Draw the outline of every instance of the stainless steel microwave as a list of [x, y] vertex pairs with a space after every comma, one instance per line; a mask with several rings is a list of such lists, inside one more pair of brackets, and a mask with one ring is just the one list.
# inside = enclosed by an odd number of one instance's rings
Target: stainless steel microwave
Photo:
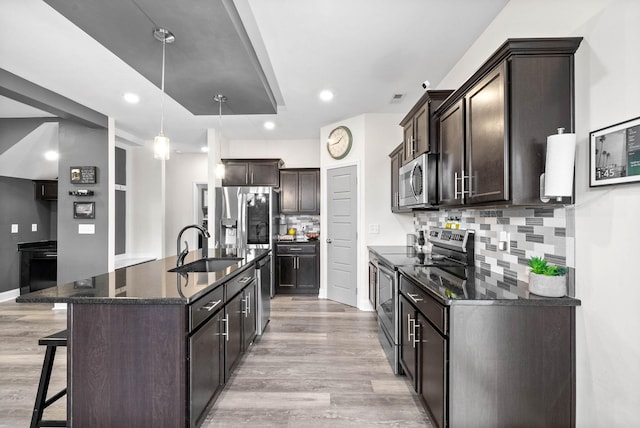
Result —
[[399, 206], [410, 208], [434, 208], [437, 203], [437, 155], [433, 154], [423, 154], [402, 166], [399, 170]]

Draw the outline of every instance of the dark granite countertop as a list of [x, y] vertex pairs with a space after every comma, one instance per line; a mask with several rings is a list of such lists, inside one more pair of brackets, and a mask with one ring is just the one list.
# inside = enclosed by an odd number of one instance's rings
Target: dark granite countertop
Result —
[[[401, 246], [368, 246], [369, 251], [373, 253], [384, 263], [395, 268], [419, 284], [428, 292], [442, 303], [446, 305], [518, 305], [541, 306], [579, 306], [581, 301], [572, 297], [552, 298], [539, 296], [529, 293], [527, 284], [522, 281], [516, 281], [510, 278], [505, 278], [502, 274], [474, 267], [466, 270], [467, 281], [460, 281], [459, 277], [465, 277], [464, 268], [445, 266], [438, 262], [439, 266], [417, 266], [419, 258], [416, 251], [413, 247]], [[426, 260], [430, 259], [427, 253]]]
[[467, 269], [468, 277], [465, 282], [457, 280], [455, 275], [460, 273], [455, 268], [415, 266], [398, 267], [401, 273], [412, 279], [431, 295], [445, 305], [511, 305], [534, 306], [577, 306], [581, 304], [580, 300], [571, 297], [551, 298], [539, 296], [529, 293], [525, 283], [513, 286], [507, 285], [502, 274], [491, 272], [489, 276], [480, 274], [476, 269]]
[[[119, 304], [189, 304], [211, 290], [242, 272], [248, 266], [269, 254], [270, 250], [256, 249], [241, 252], [233, 256], [243, 259], [222, 270], [215, 272], [196, 272], [181, 274], [168, 271], [176, 266], [176, 255], [162, 259], [136, 265], [82, 280], [60, 285], [20, 296], [15, 301], [30, 303]], [[201, 250], [194, 250], [189, 253], [185, 260], [186, 264], [201, 258]], [[209, 257], [222, 257], [220, 250], [209, 249]]]

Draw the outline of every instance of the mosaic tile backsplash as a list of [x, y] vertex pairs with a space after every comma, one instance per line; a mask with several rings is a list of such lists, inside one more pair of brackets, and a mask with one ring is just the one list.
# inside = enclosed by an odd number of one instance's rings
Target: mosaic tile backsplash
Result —
[[[475, 264], [476, 276], [504, 290], [509, 291], [518, 296], [525, 296], [528, 291], [528, 280], [529, 274], [528, 261], [530, 257], [545, 257], [551, 264], [568, 267], [568, 296], [575, 296], [575, 263], [574, 259], [575, 227], [573, 208], [511, 208], [484, 210], [443, 210], [435, 212], [418, 211], [414, 212], [414, 224], [416, 232], [420, 230], [427, 230], [432, 226], [446, 227], [447, 223], [458, 223], [460, 229], [475, 229]], [[506, 233], [508, 246], [504, 251], [498, 249], [501, 232]]]
[[307, 232], [320, 232], [320, 215], [280, 215], [279, 220], [279, 229], [276, 234], [283, 235], [287, 233], [288, 228], [292, 227], [297, 229], [297, 233], [301, 238]]

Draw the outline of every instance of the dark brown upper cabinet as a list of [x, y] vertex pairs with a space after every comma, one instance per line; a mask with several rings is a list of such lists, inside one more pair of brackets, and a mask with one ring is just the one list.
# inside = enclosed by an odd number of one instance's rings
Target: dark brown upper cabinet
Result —
[[399, 205], [399, 170], [404, 158], [404, 143], [402, 143], [389, 155], [391, 162], [391, 211], [395, 213], [407, 212], [411, 212], [411, 208], [401, 207]]
[[58, 180], [38, 180], [34, 181], [34, 185], [35, 199], [42, 200], [58, 200]]
[[320, 214], [320, 173], [318, 168], [305, 168], [303, 169], [286, 169], [280, 170], [280, 213], [285, 214], [303, 214], [316, 215]]
[[[540, 199], [540, 175], [544, 172], [546, 139], [561, 127], [571, 132], [574, 128], [574, 54], [583, 38], [571, 38], [509, 39], [482, 65], [480, 69], [445, 101], [434, 113], [438, 124], [439, 164], [439, 189], [441, 206], [487, 205], [508, 205], [523, 206], [544, 204]], [[547, 204], [572, 204], [572, 198], [565, 198], [561, 201], [553, 200]]]
[[435, 129], [436, 125], [433, 115], [434, 112], [439, 106], [453, 91], [447, 90], [428, 90], [424, 94], [399, 124], [403, 127], [403, 157], [400, 164], [403, 165], [421, 154], [431, 152], [435, 152], [434, 142], [436, 137]]
[[222, 159], [222, 162], [225, 166], [225, 176], [222, 180], [222, 186], [262, 186], [279, 187], [279, 170], [283, 164], [282, 159]]

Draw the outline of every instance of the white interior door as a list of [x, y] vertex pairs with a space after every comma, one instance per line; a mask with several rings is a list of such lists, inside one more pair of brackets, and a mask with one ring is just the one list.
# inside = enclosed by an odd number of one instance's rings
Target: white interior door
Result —
[[355, 165], [327, 170], [327, 224], [328, 228], [326, 241], [327, 245], [327, 298], [352, 306], [357, 307], [357, 178], [357, 169]]

